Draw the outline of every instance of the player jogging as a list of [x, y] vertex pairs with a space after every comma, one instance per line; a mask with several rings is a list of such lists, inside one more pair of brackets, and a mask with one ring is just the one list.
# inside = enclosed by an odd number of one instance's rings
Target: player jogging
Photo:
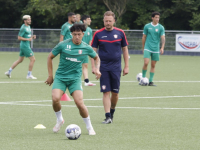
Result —
[[[156, 62], [159, 61], [159, 56], [164, 53], [165, 37], [165, 31], [164, 27], [160, 24], [158, 23], [160, 18], [160, 13], [156, 12], [153, 12], [152, 15], [152, 22], [145, 25], [144, 28], [142, 40], [142, 48], [144, 56], [144, 64], [142, 70], [142, 77], [144, 78], [146, 77], [147, 67], [149, 63], [150, 57], [151, 59], [151, 65], [149, 82], [149, 86], [157, 86], [153, 84], [153, 80], [155, 69]], [[161, 47], [159, 52], [160, 43], [160, 39], [162, 44]]]
[[76, 20], [76, 16], [75, 13], [71, 12], [69, 13], [68, 14], [68, 22], [66, 22], [66, 23], [62, 25], [61, 29], [60, 38], [60, 42], [64, 40], [72, 38], [72, 37], [70, 30], [71, 26], [72, 27]]
[[38, 79], [32, 75], [32, 71], [35, 60], [34, 54], [30, 46], [30, 41], [33, 41], [31, 40], [36, 39], [36, 35], [31, 36], [31, 30], [30, 26], [31, 22], [31, 16], [29, 15], [24, 15], [22, 19], [23, 19], [24, 23], [21, 27], [18, 36], [18, 40], [20, 40], [20, 50], [19, 59], [13, 63], [9, 70], [6, 73], [5, 71], [5, 75], [11, 78], [11, 73], [14, 68], [20, 63], [23, 62], [24, 58], [24, 56], [29, 58], [30, 60], [29, 66], [28, 73], [26, 77], [28, 79]]
[[[82, 19], [84, 24], [85, 24], [86, 28], [86, 32], [85, 30], [83, 38], [82, 40], [86, 43], [90, 45], [91, 45], [92, 39], [92, 29], [88, 26], [91, 24], [91, 20], [90, 16], [86, 15], [85, 15], [80, 19]], [[86, 57], [85, 61], [83, 63], [82, 68], [83, 68], [82, 70], [85, 84], [84, 82], [85, 87], [86, 86], [95, 86], [96, 84], [90, 82], [88, 76], [88, 57]], [[92, 68], [96, 67], [94, 66], [92, 62]]]
[[[106, 118], [102, 123], [106, 124], [111, 123], [112, 123], [116, 105], [118, 100], [118, 95], [120, 86], [121, 68], [121, 51], [123, 51], [123, 55], [125, 64], [123, 71], [123, 75], [124, 75], [128, 74], [129, 70], [129, 62], [128, 64], [129, 59], [128, 56], [129, 56], [127, 47], [128, 43], [124, 32], [120, 29], [113, 26], [115, 22], [115, 15], [112, 11], [108, 11], [104, 13], [104, 20], [103, 18], [105, 28], [103, 28], [95, 32], [93, 37], [92, 44], [93, 49], [96, 51], [99, 49], [99, 56], [101, 60], [101, 64], [100, 69], [102, 75], [100, 79], [100, 84], [101, 92], [103, 92], [103, 102], [105, 113]], [[110, 96], [111, 93], [111, 98]]]
[[[69, 29], [71, 30], [73, 39], [69, 39], [59, 43], [56, 47], [55, 46], [50, 54], [49, 54], [47, 62], [48, 68], [48, 72], [49, 76], [45, 82], [46, 84], [51, 85], [53, 82], [52, 93], [52, 104], [57, 118], [57, 122], [53, 129], [53, 132], [57, 132], [59, 131], [61, 126], [64, 124], [64, 120], [62, 116], [60, 100], [62, 95], [64, 94], [67, 88], [72, 96], [77, 107], [78, 107], [80, 114], [82, 117], [86, 125], [89, 135], [94, 135], [96, 134], [91, 123], [87, 108], [84, 104], [83, 99], [82, 85], [81, 81], [82, 69], [82, 64], [84, 60], [88, 55], [94, 59], [95, 61], [96, 66], [96, 70], [95, 74], [97, 79], [99, 79], [101, 75], [100, 70], [99, 72], [100, 64], [100, 60], [98, 56], [91, 46], [90, 46], [84, 42], [82, 42], [82, 38], [84, 34], [83, 31], [87, 30], [86, 29], [84, 24], [75, 24]], [[53, 58], [57, 56], [59, 53], [60, 55], [60, 61], [59, 66], [56, 72], [55, 78], [53, 80], [53, 67], [52, 69]]]

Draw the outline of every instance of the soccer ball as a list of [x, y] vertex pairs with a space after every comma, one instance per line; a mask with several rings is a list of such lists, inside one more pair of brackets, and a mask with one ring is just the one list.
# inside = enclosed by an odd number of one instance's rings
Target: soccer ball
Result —
[[149, 81], [147, 77], [145, 77], [146, 78], [143, 78], [140, 80], [140, 84], [143, 86], [147, 86], [149, 83]]
[[79, 138], [81, 134], [81, 129], [78, 125], [74, 124], [70, 124], [70, 125], [66, 127], [65, 132], [66, 137], [71, 140], [75, 140]]
[[139, 73], [139, 75], [138, 73], [136, 77], [137, 81], [139, 81], [139, 83], [142, 78], [142, 73]]

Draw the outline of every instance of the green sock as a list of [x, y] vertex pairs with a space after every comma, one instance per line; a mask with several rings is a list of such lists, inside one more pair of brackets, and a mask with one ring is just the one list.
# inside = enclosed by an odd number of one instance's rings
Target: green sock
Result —
[[142, 77], [145, 78], [146, 76], [146, 74], [147, 70], [142, 70]]
[[149, 82], [152, 82], [153, 81], [154, 73], [152, 72], [150, 72], [150, 75]]

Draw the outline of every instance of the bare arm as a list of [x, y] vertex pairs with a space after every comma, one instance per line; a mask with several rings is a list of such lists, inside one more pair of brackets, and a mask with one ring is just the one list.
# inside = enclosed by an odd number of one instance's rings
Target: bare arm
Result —
[[128, 74], [129, 70], [129, 58], [128, 47], [126, 46], [124, 47], [122, 47], [123, 55], [125, 65], [124, 68], [123, 72], [123, 76], [127, 74]]
[[44, 82], [50, 86], [53, 82], [53, 58], [55, 57], [52, 53], [51, 51], [47, 59], [47, 63], [48, 73], [48, 77], [46, 81]]
[[18, 40], [23, 41], [31, 41], [32, 39], [36, 39], [36, 35], [34, 35], [29, 38], [24, 38], [20, 36], [18, 36]]
[[95, 73], [97, 81], [101, 76], [100, 69], [100, 59], [98, 55], [98, 53], [93, 59], [93, 60], [95, 63], [96, 68], [94, 73]]
[[143, 33], [142, 42], [142, 50], [144, 54], [144, 48], [146, 39], [146, 35], [144, 34]]
[[64, 37], [63, 35], [60, 35], [60, 42], [63, 41]]
[[165, 40], [165, 35], [162, 35], [161, 38], [161, 45], [160, 54], [163, 54], [164, 52]]
[[[94, 74], [96, 69], [95, 66], [94, 59], [91, 58], [92, 73]], [[96, 52], [97, 52], [97, 48], [92, 47], [94, 48], [92, 49]], [[91, 43], [90, 42], [90, 44], [91, 44]]]

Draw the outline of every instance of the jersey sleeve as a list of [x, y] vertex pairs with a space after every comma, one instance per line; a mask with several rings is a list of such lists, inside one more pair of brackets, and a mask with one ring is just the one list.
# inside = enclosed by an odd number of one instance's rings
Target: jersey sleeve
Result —
[[68, 27], [69, 26], [66, 25], [62, 26], [61, 31], [61, 33], [60, 34], [64, 36], [66, 33], [68, 29]]
[[125, 34], [123, 30], [122, 32], [122, 38], [121, 47], [124, 47], [128, 45], [128, 42]]
[[57, 56], [62, 50], [63, 45], [61, 41], [60, 43], [55, 46], [52, 50], [53, 51], [51, 51], [54, 56]]
[[144, 27], [143, 34], [147, 35], [148, 33], [148, 29], [146, 24]]
[[165, 30], [163, 26], [161, 26], [161, 35], [160, 36], [166, 35], [165, 34]]
[[99, 42], [98, 43], [98, 38], [96, 32], [95, 33], [92, 40], [91, 46], [97, 48], [98, 48]]
[[92, 41], [92, 30], [90, 28], [90, 34], [89, 41]]
[[88, 55], [92, 58], [94, 58], [97, 54], [93, 49], [91, 46], [89, 46], [88, 51]]
[[25, 33], [25, 28], [21, 28], [19, 32], [18, 36], [23, 37], [23, 36]]

